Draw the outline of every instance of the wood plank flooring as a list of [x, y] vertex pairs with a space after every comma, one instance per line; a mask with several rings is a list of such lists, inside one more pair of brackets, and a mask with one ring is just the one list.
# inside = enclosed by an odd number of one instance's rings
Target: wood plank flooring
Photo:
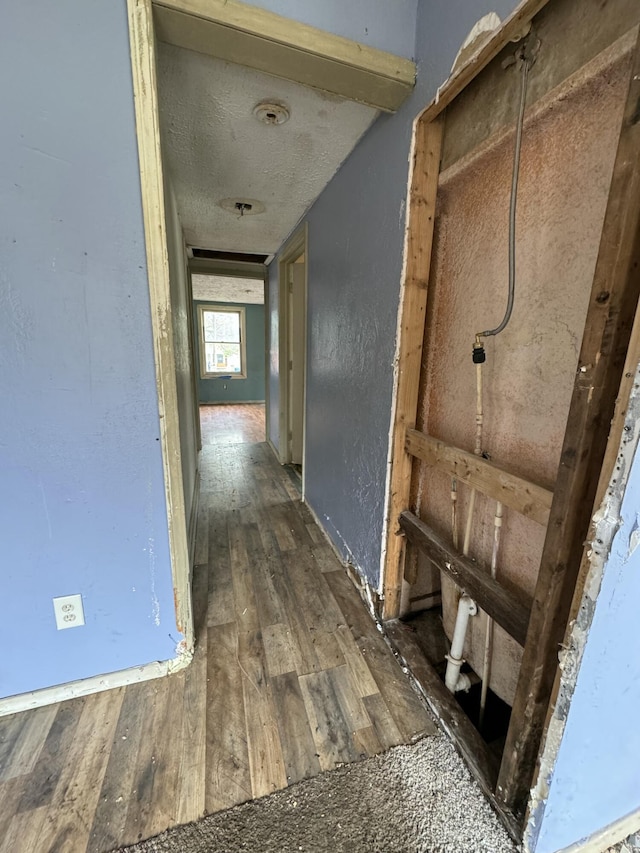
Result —
[[299, 497], [294, 484], [265, 443], [215, 443], [210, 436], [215, 429], [210, 406], [203, 417], [202, 485], [193, 593], [197, 643], [194, 660], [186, 670], [161, 679], [85, 697], [0, 719], [0, 853], [102, 853], [283, 787], [345, 762], [355, 761], [436, 729], [378, 632], [357, 593]]

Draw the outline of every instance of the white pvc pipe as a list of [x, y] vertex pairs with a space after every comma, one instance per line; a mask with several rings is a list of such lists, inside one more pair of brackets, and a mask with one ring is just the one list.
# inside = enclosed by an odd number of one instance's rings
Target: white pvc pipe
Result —
[[[494, 626], [493, 619], [487, 615], [482, 682], [479, 716], [479, 729], [482, 730], [484, 719], [492, 665]], [[503, 513], [503, 504], [497, 501], [494, 522], [494, 538], [491, 565], [491, 576], [494, 580], [497, 575], [497, 568]]]
[[456, 550], [458, 549], [458, 524], [457, 501], [457, 480], [452, 477], [451, 486], [451, 501], [452, 523], [452, 539], [453, 545]]
[[[476, 603], [466, 594], [459, 598], [457, 614], [451, 646], [451, 650], [447, 656], [447, 667], [445, 677], [445, 686], [453, 693], [460, 689], [468, 689], [467, 684], [468, 680], [460, 676], [460, 669], [464, 662], [463, 653], [467, 630], [470, 616], [476, 615], [477, 611]], [[460, 681], [465, 682], [459, 686]]]

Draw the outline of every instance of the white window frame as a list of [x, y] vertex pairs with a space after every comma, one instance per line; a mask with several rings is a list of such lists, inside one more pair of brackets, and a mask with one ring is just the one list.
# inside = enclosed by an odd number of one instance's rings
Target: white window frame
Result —
[[[199, 304], [198, 308], [200, 373], [201, 379], [210, 379], [223, 377], [231, 379], [247, 379], [246, 342], [246, 307], [235, 305]], [[204, 330], [204, 316], [205, 312], [221, 313], [225, 312], [238, 314], [240, 322], [240, 348], [241, 372], [207, 371], [206, 366]]]

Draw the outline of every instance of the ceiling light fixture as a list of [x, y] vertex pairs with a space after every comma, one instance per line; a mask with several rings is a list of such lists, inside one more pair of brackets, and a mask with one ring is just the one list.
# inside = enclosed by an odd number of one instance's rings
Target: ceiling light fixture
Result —
[[254, 116], [261, 122], [268, 125], [281, 125], [288, 121], [290, 117], [290, 111], [287, 105], [278, 101], [269, 100], [260, 102], [254, 107], [253, 112]]
[[239, 217], [245, 217], [263, 213], [265, 210], [265, 205], [257, 199], [236, 197], [238, 198], [227, 198], [223, 199], [218, 202], [219, 206], [226, 211]]

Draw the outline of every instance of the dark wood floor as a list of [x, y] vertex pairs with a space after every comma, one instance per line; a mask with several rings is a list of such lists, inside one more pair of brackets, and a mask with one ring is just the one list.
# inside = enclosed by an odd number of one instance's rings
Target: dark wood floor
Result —
[[214, 443], [213, 407], [203, 413], [204, 446], [201, 456], [201, 493], [194, 588], [197, 647], [192, 665], [174, 675], [0, 719], [0, 853], [100, 853], [283, 787], [345, 762], [354, 761], [436, 729], [375, 627], [357, 593], [300, 499], [294, 483], [277, 463], [266, 443]]

